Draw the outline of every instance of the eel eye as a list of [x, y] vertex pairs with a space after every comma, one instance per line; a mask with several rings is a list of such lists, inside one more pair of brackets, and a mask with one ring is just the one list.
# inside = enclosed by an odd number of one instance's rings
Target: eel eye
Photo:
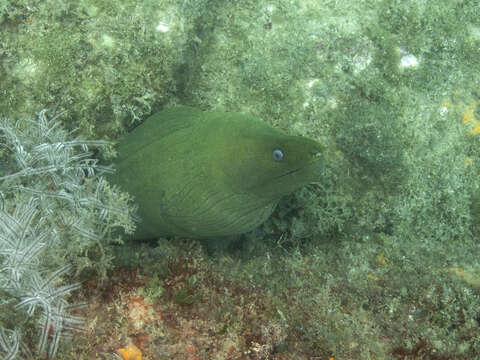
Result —
[[284, 155], [282, 151], [279, 149], [275, 149], [272, 154], [273, 159], [276, 161], [280, 161], [282, 160]]

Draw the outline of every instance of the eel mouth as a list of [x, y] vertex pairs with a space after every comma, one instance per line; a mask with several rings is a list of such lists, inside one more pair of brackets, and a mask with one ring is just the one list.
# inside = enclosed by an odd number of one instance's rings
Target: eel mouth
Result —
[[322, 150], [315, 149], [317, 150], [311, 152], [310, 159], [299, 166], [288, 170], [273, 177], [267, 179], [260, 183], [252, 184], [248, 186], [242, 187], [242, 190], [236, 193], [245, 193], [254, 191], [257, 192], [261, 189], [267, 193], [269, 193], [272, 188], [272, 183], [274, 188], [276, 183], [284, 183], [283, 187], [289, 181], [287, 177], [292, 177], [292, 182], [294, 185], [286, 187], [293, 189], [289, 190], [285, 190], [285, 193], [292, 191], [296, 188], [306, 184], [306, 183], [313, 182], [319, 177], [324, 166], [324, 160]]
[[310, 161], [303, 165], [287, 171], [283, 173], [271, 178], [263, 183], [254, 185], [245, 190], [251, 190], [254, 188], [265, 188], [269, 187], [271, 182], [279, 181], [281, 182], [285, 178], [291, 176], [296, 176], [297, 173], [301, 178], [303, 172], [306, 174], [311, 171], [311, 175], [306, 176], [304, 180], [299, 182], [298, 187], [299, 187], [307, 183], [315, 181], [315, 178], [319, 176], [323, 167], [323, 163], [322, 158], [319, 157], [318, 154], [315, 154], [314, 158]]
[[313, 167], [318, 166], [318, 169], [313, 169], [320, 171], [322, 167], [323, 163], [322, 154], [321, 152], [317, 152], [312, 156], [312, 160], [307, 163], [303, 166], [298, 167], [294, 169], [292, 169], [284, 173], [279, 175], [272, 179], [278, 179], [286, 176], [291, 175], [302, 170], [307, 170], [312, 168]]

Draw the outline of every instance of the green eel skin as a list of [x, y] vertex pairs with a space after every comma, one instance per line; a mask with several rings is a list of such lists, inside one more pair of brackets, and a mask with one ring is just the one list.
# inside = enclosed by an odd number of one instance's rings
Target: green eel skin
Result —
[[204, 112], [194, 108], [183, 106], [164, 110], [152, 116], [119, 141], [117, 148], [119, 155], [114, 164], [116, 172], [108, 178], [135, 197], [140, 222], [134, 235], [135, 240], [175, 235], [201, 239], [234, 235], [252, 230], [270, 216], [281, 197], [290, 193], [301, 186], [319, 179], [321, 168], [321, 154], [323, 147], [313, 140], [298, 136], [290, 136], [253, 117], [238, 113]]

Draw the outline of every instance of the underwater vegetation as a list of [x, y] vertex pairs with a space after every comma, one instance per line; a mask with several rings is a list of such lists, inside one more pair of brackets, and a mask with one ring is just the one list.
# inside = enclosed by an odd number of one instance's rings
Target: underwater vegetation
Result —
[[22, 119], [14, 122], [3, 118], [0, 124], [0, 144], [5, 161], [0, 178], [1, 211], [0, 222], [0, 352], [2, 359], [28, 358], [44, 356], [55, 357], [60, 341], [73, 331], [82, 329], [85, 320], [74, 314], [81, 304], [69, 300], [73, 292], [80, 288], [80, 283], [71, 281], [71, 271], [77, 274], [85, 270], [94, 271], [102, 278], [111, 260], [107, 246], [113, 229], [120, 222], [127, 232], [133, 231], [133, 222], [129, 217], [127, 198], [112, 189], [99, 175], [110, 169], [96, 164], [89, 149], [108, 145], [103, 141], [89, 141], [74, 137], [60, 126], [58, 116], [48, 117], [45, 110], [39, 112], [38, 119]]
[[[121, 355], [149, 359], [238, 359], [248, 357], [252, 359], [422, 359], [435, 360], [480, 358], [479, 228], [480, 210], [480, 113], [480, 8], [476, 0], [405, 1], [222, 0], [78, 0], [0, 0], [0, 113], [2, 117], [0, 159], [1, 223], [0, 234], [0, 357], [25, 359], [31, 356], [65, 359], [117, 358]], [[113, 158], [115, 150], [104, 142], [122, 137], [153, 114], [180, 103], [208, 112], [245, 113], [286, 134], [311, 138], [323, 146], [324, 167], [320, 178], [282, 198], [268, 220], [227, 248], [207, 255], [202, 243], [187, 234], [150, 243], [130, 242], [118, 236], [122, 227], [133, 234], [132, 199], [103, 178], [109, 170], [94, 158]], [[43, 108], [61, 116], [33, 115]]]

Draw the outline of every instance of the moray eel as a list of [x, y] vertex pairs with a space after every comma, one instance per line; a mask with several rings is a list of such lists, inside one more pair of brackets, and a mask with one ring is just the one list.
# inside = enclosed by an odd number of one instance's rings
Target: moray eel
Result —
[[281, 197], [302, 186], [318, 179], [321, 169], [322, 146], [316, 141], [298, 136], [290, 136], [254, 117], [239, 113], [205, 112], [189, 107], [183, 106], [164, 110], [152, 116], [117, 143], [118, 157], [114, 160], [115, 173], [110, 176], [110, 181], [119, 185], [121, 189], [133, 195], [137, 204], [140, 220], [133, 238], [144, 239], [175, 235], [201, 239], [235, 235], [247, 232], [258, 226], [270, 216]]

